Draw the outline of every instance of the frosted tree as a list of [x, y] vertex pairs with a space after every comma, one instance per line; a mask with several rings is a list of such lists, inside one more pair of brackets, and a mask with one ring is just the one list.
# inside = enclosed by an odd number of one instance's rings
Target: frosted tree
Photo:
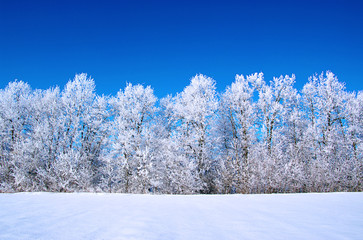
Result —
[[224, 186], [224, 192], [248, 192], [248, 185], [250, 169], [250, 153], [252, 145], [255, 141], [255, 119], [256, 115], [254, 109], [253, 96], [255, 88], [251, 84], [262, 81], [263, 77], [263, 73], [257, 74], [258, 73], [245, 77], [242, 75], [237, 75], [234, 83], [226, 89], [221, 98], [219, 114], [220, 114], [217, 130], [219, 132], [221, 148], [221, 176]]
[[158, 176], [157, 180], [158, 184], [158, 191], [163, 193], [180, 194], [187, 194], [199, 192], [202, 188], [195, 161], [191, 161], [187, 158], [183, 147], [181, 147], [181, 136], [178, 132], [179, 127], [180, 127], [178, 118], [174, 113], [175, 102], [176, 98], [172, 98], [170, 95], [160, 100], [160, 109], [152, 128], [153, 136], [153, 146], [152, 148], [156, 156], [156, 167], [158, 172]]
[[203, 75], [197, 75], [191, 79], [191, 83], [181, 93], [176, 96], [174, 108], [174, 114], [178, 120], [175, 139], [178, 141], [180, 148], [180, 153], [194, 165], [196, 166], [196, 170], [204, 192], [211, 192], [213, 187], [212, 175], [213, 159], [212, 155], [213, 143], [210, 132], [211, 130], [211, 123], [217, 109], [217, 101], [215, 87], [215, 82], [213, 79]]
[[150, 123], [156, 110], [155, 104], [157, 100], [153, 93], [153, 90], [149, 86], [145, 88], [141, 85], [136, 85], [128, 84], [123, 91], [121, 90], [118, 92], [117, 97], [111, 100], [111, 104], [113, 108], [114, 116], [112, 134], [112, 144], [110, 154], [105, 160], [105, 166], [109, 168], [108, 172], [103, 178], [107, 180], [110, 191], [133, 192], [147, 192], [152, 186], [151, 182], [152, 174], [152, 168], [153, 160], [152, 149], [150, 149]]
[[31, 110], [32, 94], [30, 86], [28, 84], [21, 81], [16, 81], [8, 84], [8, 85], [5, 89], [0, 91], [0, 116], [0, 178], [1, 183], [0, 187], [5, 190], [10, 189], [21, 191], [27, 190], [32, 183], [29, 175], [31, 171], [27, 168], [32, 164], [28, 163], [29, 159], [24, 159], [24, 145], [28, 140], [31, 129]]
[[281, 125], [282, 117], [288, 109], [284, 108], [284, 104], [288, 101], [291, 96], [295, 95], [295, 91], [292, 86], [293, 86], [295, 79], [294, 74], [292, 77], [286, 76], [285, 77], [281, 76], [278, 78], [274, 77], [268, 86], [263, 80], [261, 80], [256, 82], [255, 85], [258, 91], [259, 95], [257, 106], [259, 110], [260, 114], [263, 137], [266, 143], [268, 151], [271, 153], [274, 141], [275, 134], [276, 134], [278, 129]]
[[85, 74], [78, 74], [68, 82], [62, 91], [57, 87], [44, 90], [32, 90], [29, 85], [21, 81], [10, 82], [5, 89], [0, 89], [0, 179], [0, 192], [21, 191], [106, 191], [110, 192], [191, 194], [196, 193], [229, 193], [331, 191], [361, 191], [363, 175], [363, 92], [349, 93], [333, 73], [329, 71], [309, 78], [300, 95], [293, 87], [295, 75], [275, 78], [268, 84], [264, 81], [262, 73], [247, 76], [237, 75], [235, 81], [217, 99], [215, 80], [203, 75], [196, 75], [185, 89], [174, 97], [168, 96], [158, 102], [151, 88], [129, 84], [114, 97], [98, 96], [95, 92], [95, 82]]
[[304, 118], [301, 96], [294, 88], [290, 88], [283, 102], [283, 110], [281, 118], [280, 134], [278, 140], [282, 149], [280, 149], [283, 155], [282, 160], [284, 165], [282, 174], [284, 178], [280, 188], [286, 192], [299, 192], [307, 190], [307, 171], [306, 156], [304, 150], [303, 136], [306, 130], [306, 125]]
[[305, 152], [309, 163], [310, 187], [313, 191], [335, 191], [350, 188], [357, 188], [359, 180], [359, 172], [355, 166], [359, 165], [354, 156], [354, 146], [358, 139], [356, 134], [359, 124], [359, 105], [355, 94], [350, 94], [345, 91], [343, 84], [339, 82], [336, 76], [329, 71], [324, 74], [312, 76], [304, 87], [303, 92], [305, 111], [307, 122], [307, 130], [304, 137]]
[[[285, 163], [284, 155], [283, 151], [284, 143], [281, 138], [282, 134], [284, 116], [289, 109], [288, 108], [289, 103], [292, 96], [296, 95], [296, 91], [293, 87], [295, 77], [293, 74], [292, 77], [286, 76], [274, 77], [268, 86], [262, 79], [254, 83], [259, 95], [257, 105], [261, 136], [262, 142], [256, 146], [257, 154], [256, 159], [265, 159], [260, 163], [263, 167], [254, 167], [262, 170], [258, 172], [259, 183], [261, 181], [263, 191], [271, 192], [272, 191], [281, 191], [281, 182], [284, 175], [283, 171]], [[264, 157], [261, 156], [262, 153]]]
[[347, 152], [349, 159], [343, 166], [344, 171], [346, 175], [343, 182], [348, 188], [348, 190], [360, 191], [362, 190], [363, 170], [363, 93], [361, 90], [358, 94], [354, 93], [348, 95], [347, 105], [345, 114], [347, 127], [346, 132], [346, 144]]
[[[77, 74], [73, 80], [68, 82], [61, 94], [61, 109], [62, 113], [58, 118], [62, 129], [58, 144], [60, 149], [59, 157], [54, 160], [51, 171], [56, 181], [60, 186], [60, 191], [70, 191], [75, 189], [86, 190], [91, 189], [98, 176], [97, 169], [99, 162], [98, 158], [103, 138], [101, 128], [102, 123], [106, 118], [105, 114], [106, 108], [103, 98], [96, 98], [94, 80], [90, 78], [85, 74]], [[64, 174], [65, 171], [69, 174]]]
[[61, 110], [60, 91], [58, 87], [46, 90], [36, 90], [33, 94], [31, 120], [32, 129], [30, 138], [27, 147], [24, 148], [26, 152], [27, 158], [32, 159], [33, 163], [33, 169], [31, 170], [35, 179], [33, 179], [34, 185], [33, 190], [41, 190], [52, 191], [55, 184], [56, 184], [56, 180], [52, 178], [49, 172], [53, 163], [59, 154], [59, 143], [62, 131], [62, 127], [58, 118], [62, 114]]

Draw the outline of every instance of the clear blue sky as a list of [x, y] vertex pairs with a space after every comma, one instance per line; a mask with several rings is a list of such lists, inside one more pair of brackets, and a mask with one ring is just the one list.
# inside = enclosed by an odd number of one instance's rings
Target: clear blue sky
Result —
[[0, 0], [0, 88], [4, 88], [8, 82], [17, 79], [28, 82], [33, 88], [46, 88], [57, 85], [61, 87], [77, 73], [86, 72], [95, 79], [98, 94], [113, 95], [128, 82], [152, 85], [158, 98], [181, 91], [195, 74], [202, 73], [214, 78], [217, 82], [218, 91], [221, 91], [234, 80], [235, 74], [249, 74], [262, 71], [268, 81], [274, 76], [296, 73], [297, 79], [296, 87], [300, 89], [310, 75], [327, 70], [333, 71], [341, 81], [345, 82], [348, 90], [363, 90], [363, 1], [318, 1], [179, 1], [67, 1], [34, 1]]

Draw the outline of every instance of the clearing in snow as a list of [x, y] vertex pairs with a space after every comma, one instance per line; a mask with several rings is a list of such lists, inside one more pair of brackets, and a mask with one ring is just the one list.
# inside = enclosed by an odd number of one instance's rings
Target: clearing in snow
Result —
[[18, 193], [16, 194], [0, 194], [0, 239], [129, 239], [253, 239], [362, 239], [363, 233], [363, 193], [322, 193], [300, 194], [240, 195], [148, 195], [75, 193]]

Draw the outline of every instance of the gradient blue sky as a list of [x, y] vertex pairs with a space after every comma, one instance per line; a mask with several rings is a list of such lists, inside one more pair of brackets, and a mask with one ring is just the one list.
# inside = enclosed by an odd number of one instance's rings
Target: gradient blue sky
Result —
[[57, 85], [61, 87], [77, 73], [86, 72], [95, 79], [98, 94], [113, 95], [128, 82], [152, 85], [158, 98], [181, 91], [195, 74], [202, 73], [214, 78], [217, 82], [217, 87], [220, 92], [234, 80], [236, 74], [249, 74], [262, 71], [267, 81], [276, 76], [295, 73], [297, 77], [295, 86], [300, 90], [310, 75], [327, 70], [332, 70], [350, 91], [363, 89], [363, 1], [228, 1], [78, 1], [34, 1], [0, 0], [0, 88], [4, 88], [8, 82], [18, 79], [28, 82], [33, 88], [46, 88]]

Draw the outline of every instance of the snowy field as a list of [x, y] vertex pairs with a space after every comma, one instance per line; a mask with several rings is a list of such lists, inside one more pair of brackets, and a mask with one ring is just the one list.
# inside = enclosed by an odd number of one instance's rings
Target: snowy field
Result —
[[49, 193], [20, 193], [16, 194], [0, 194], [0, 239], [130, 239], [279, 239], [363, 239], [363, 193], [290, 194], [256, 195], [191, 195], [187, 196], [169, 195], [142, 195], [81, 193], [71, 194]]

